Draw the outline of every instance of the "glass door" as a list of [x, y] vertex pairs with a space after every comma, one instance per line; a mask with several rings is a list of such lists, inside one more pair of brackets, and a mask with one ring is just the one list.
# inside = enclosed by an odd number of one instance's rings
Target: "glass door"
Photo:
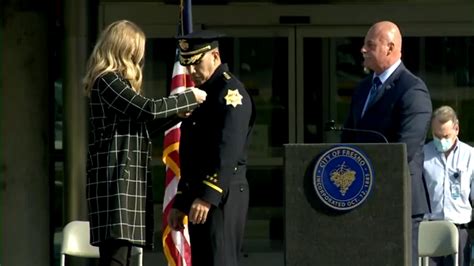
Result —
[[353, 89], [357, 83], [364, 75], [362, 64], [362, 57], [359, 51], [363, 41], [363, 36], [366, 31], [365, 27], [357, 27], [351, 26], [335, 27], [300, 26], [296, 30], [296, 67], [302, 71], [297, 71], [297, 94], [296, 99], [298, 108], [297, 125], [298, 131], [297, 142], [308, 143], [333, 143], [339, 141], [339, 133], [327, 131], [327, 123], [332, 120], [337, 124], [342, 124], [348, 112]]

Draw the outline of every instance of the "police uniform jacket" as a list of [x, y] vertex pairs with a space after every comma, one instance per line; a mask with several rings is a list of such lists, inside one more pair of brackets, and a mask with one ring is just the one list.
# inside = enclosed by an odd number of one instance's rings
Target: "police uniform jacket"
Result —
[[227, 64], [221, 64], [210, 78], [199, 88], [207, 92], [206, 101], [197, 109], [192, 112], [191, 116], [184, 120], [181, 126], [180, 152], [181, 176], [174, 204], [175, 208], [187, 213], [194, 199], [200, 198], [217, 207], [221, 202], [230, 184], [238, 182], [247, 182], [245, 178], [245, 167], [247, 160], [247, 148], [250, 134], [255, 118], [255, 108], [251, 98], [241, 82], [229, 72]]
[[130, 241], [133, 245], [152, 246], [153, 222], [153, 213], [150, 166], [151, 154], [151, 143], [147, 129], [146, 122], [158, 118], [164, 118], [177, 113], [188, 111], [197, 107], [196, 99], [192, 91], [162, 99], [154, 100], [142, 97], [133, 90], [129, 82], [116, 73], [108, 72], [98, 78], [95, 82], [91, 92], [89, 105], [90, 109], [90, 130], [87, 165], [87, 184], [86, 193], [90, 225], [91, 243], [96, 245], [107, 239], [121, 239]]

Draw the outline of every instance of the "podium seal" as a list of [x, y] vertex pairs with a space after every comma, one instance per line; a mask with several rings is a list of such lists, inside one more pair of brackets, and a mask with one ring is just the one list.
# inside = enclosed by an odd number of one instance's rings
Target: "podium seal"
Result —
[[313, 185], [317, 195], [324, 204], [333, 209], [341, 211], [347, 211], [355, 208], [361, 205], [366, 199], [370, 193], [373, 185], [374, 178], [374, 174], [371, 162], [361, 149], [355, 146], [342, 145], [333, 147], [322, 154], [318, 159], [315, 165], [313, 175]]

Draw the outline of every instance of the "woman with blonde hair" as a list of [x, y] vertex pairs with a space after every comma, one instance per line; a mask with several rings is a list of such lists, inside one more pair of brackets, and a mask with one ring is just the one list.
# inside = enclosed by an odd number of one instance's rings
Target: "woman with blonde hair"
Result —
[[142, 71], [146, 38], [144, 32], [135, 24], [126, 20], [120, 20], [112, 23], [103, 30], [88, 61], [88, 67], [84, 80], [85, 92], [89, 98], [90, 126], [87, 166], [87, 198], [90, 227], [91, 244], [100, 247], [100, 266], [121, 265], [130, 265], [131, 246], [151, 247], [153, 238], [153, 208], [150, 164], [151, 160], [151, 142], [146, 123], [154, 120], [159, 122], [178, 113], [187, 114], [205, 100], [206, 92], [195, 88], [166, 98], [152, 99], [142, 96]]

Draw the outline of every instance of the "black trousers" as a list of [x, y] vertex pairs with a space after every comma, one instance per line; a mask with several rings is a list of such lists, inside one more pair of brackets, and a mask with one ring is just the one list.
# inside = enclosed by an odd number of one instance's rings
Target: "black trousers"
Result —
[[237, 266], [239, 259], [243, 240], [245, 223], [247, 218], [247, 214], [249, 199], [248, 183], [244, 183], [239, 183], [231, 184], [220, 206], [211, 208], [205, 223], [196, 225], [190, 223], [189, 227], [192, 255], [192, 266]]
[[131, 254], [131, 246], [130, 242], [123, 240], [114, 239], [110, 239], [103, 242], [99, 245], [100, 259], [99, 266], [131, 266], [130, 260]]

